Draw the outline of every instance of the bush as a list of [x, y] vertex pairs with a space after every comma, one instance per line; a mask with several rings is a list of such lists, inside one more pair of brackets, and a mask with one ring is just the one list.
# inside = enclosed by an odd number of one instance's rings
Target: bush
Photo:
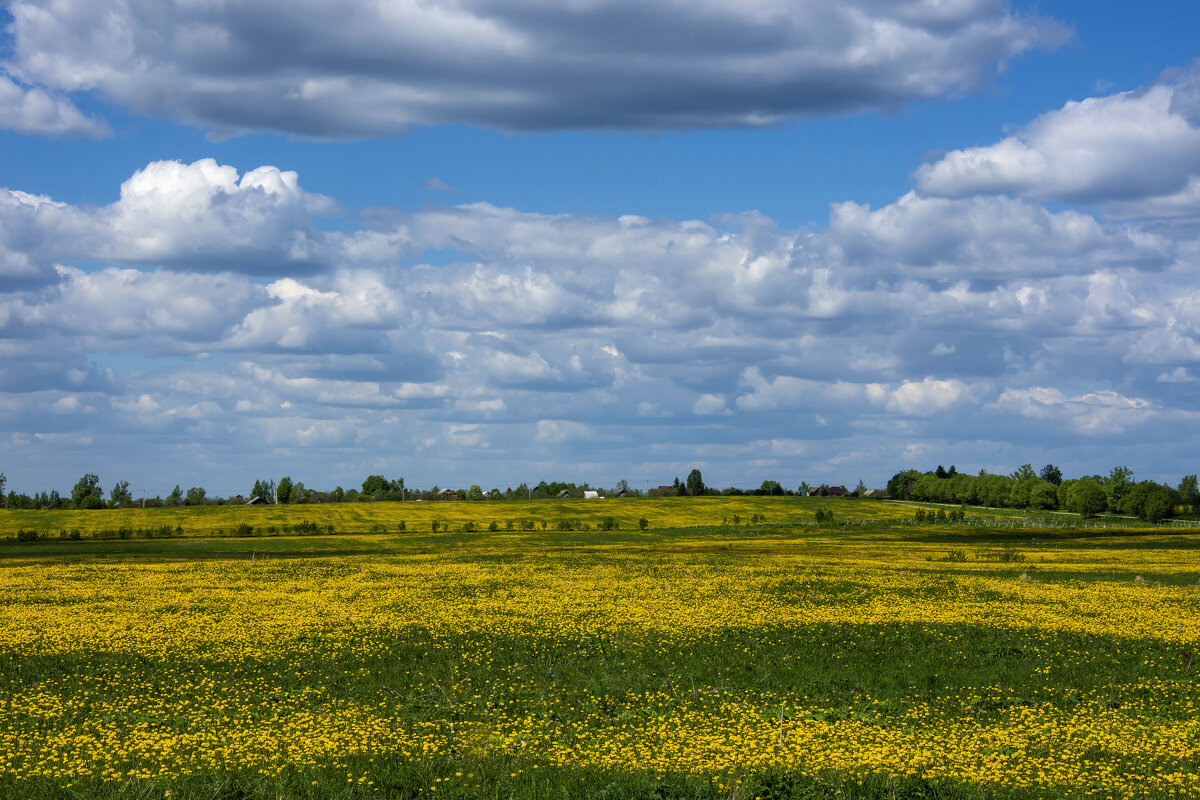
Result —
[[602, 519], [598, 525], [598, 530], [603, 531], [608, 531], [619, 530], [619, 525], [615, 519], [610, 516]]
[[22, 529], [17, 530], [16, 536], [18, 542], [31, 542], [39, 540], [40, 537], [37, 531]]
[[649, 521], [644, 517], [639, 519], [638, 524], [639, 530], [643, 531], [648, 529], [649, 525]]
[[241, 537], [246, 537], [253, 536], [254, 532], [253, 527], [245, 523], [241, 523], [235, 530], [235, 535]]
[[1025, 555], [1010, 546], [1008, 546], [995, 554], [996, 559], [1003, 563], [1018, 563], [1026, 561]]
[[462, 526], [462, 531], [468, 533], [473, 533], [477, 531], [477, 527], [476, 523], [472, 521], [468, 521]]

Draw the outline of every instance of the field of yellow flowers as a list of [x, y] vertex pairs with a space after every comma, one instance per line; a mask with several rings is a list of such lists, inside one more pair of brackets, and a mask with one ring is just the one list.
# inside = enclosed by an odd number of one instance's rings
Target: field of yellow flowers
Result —
[[[405, 512], [408, 522], [356, 517], [359, 533], [251, 538], [14, 542], [0, 546], [0, 797], [653, 797], [657, 798], [978, 797], [1200, 797], [1200, 662], [1200, 536], [1186, 532], [1002, 529], [900, 523], [913, 510], [888, 504], [827, 501], [839, 521], [872, 524], [815, 527], [812, 503], [747, 499], [706, 505], [707, 500], [613, 503], [617, 530], [599, 530], [586, 508], [533, 502], [510, 518], [540, 520], [530, 531], [472, 503], [352, 505], [355, 513]], [[204, 531], [206, 509], [175, 511], [185, 532]], [[457, 516], [475, 507], [474, 532]], [[558, 531], [552, 512], [579, 524]]]
[[0, 513], [0, 539], [14, 537], [19, 530], [29, 531], [42, 539], [90, 539], [252, 536], [271, 536], [314, 533], [459, 532], [465, 527], [485, 531], [494, 524], [500, 530], [598, 529], [608, 519], [617, 529], [637, 529], [642, 518], [649, 528], [672, 529], [700, 526], [811, 523], [821, 508], [840, 515], [841, 520], [860, 522], [896, 520], [913, 516], [912, 506], [854, 499], [758, 497], [675, 497], [628, 500], [557, 500], [469, 502], [335, 503], [314, 505], [208, 506], [140, 509], [134, 508], [79, 511], [9, 510]]

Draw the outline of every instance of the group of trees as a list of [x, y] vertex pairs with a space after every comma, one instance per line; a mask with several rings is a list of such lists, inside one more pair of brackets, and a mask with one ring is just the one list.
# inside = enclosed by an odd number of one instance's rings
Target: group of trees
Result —
[[1196, 500], [1196, 475], [1188, 476], [1175, 488], [1152, 481], [1135, 482], [1133, 470], [1123, 466], [1113, 468], [1107, 476], [1093, 475], [1064, 481], [1061, 469], [1049, 463], [1038, 472], [1028, 463], [1009, 475], [998, 475], [982, 471], [977, 475], [960, 474], [952, 465], [948, 471], [939, 465], [936, 471], [922, 472], [912, 469], [896, 473], [888, 483], [887, 491], [892, 498], [922, 501], [1029, 509], [1060, 509], [1091, 516], [1105, 512], [1129, 515], [1156, 522], [1173, 515], [1178, 504], [1190, 505]]
[[[720, 489], [705, 485], [700, 469], [693, 469], [688, 475], [686, 481], [682, 482], [676, 477], [672, 486], [649, 490], [649, 496], [700, 496], [704, 495], [717, 496], [805, 496], [811, 488], [807, 482], [802, 483], [795, 491], [783, 487], [777, 480], [764, 480], [758, 488], [746, 490], [735, 487]], [[850, 494], [857, 496], [866, 489], [860, 479], [858, 488]], [[820, 486], [822, 496], [827, 494], [829, 487], [826, 483]]]

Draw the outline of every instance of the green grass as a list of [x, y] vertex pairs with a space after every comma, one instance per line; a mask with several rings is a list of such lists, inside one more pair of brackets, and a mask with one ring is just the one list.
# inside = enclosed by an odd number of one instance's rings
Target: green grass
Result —
[[21, 529], [45, 539], [70, 538], [75, 531], [80, 539], [157, 538], [248, 535], [273, 536], [321, 532], [349, 533], [398, 532], [402, 524], [407, 532], [431, 532], [435, 521], [441, 530], [461, 531], [469, 523], [484, 532], [493, 521], [502, 529], [553, 531], [566, 524], [576, 533], [585, 527], [595, 532], [608, 518], [623, 531], [637, 530], [643, 517], [651, 529], [662, 531], [694, 526], [751, 528], [766, 525], [812, 525], [818, 508], [831, 511], [838, 520], [877, 522], [911, 516], [911, 508], [871, 500], [816, 498], [758, 497], [681, 497], [583, 500], [387, 502], [254, 506], [207, 506], [140, 509], [135, 508], [82, 511], [46, 510], [0, 510], [0, 539], [15, 539]]
[[[875, 518], [861, 525], [814, 527], [813, 509], [829, 507], [845, 522], [862, 503], [768, 502], [762, 525], [720, 524], [736, 508], [719, 500], [692, 506], [632, 501], [633, 518], [648, 509], [684, 524], [639, 530], [597, 531], [338, 533], [334, 535], [12, 542], [0, 543], [0, 576], [26, 588], [0, 596], [0, 611], [14, 616], [27, 606], [85, 621], [92, 615], [127, 615], [135, 629], [139, 612], [224, 619], [230, 609], [203, 588], [243, 565], [264, 588], [310, 578], [331, 609], [372, 603], [393, 570], [428, 569], [429, 580], [418, 591], [432, 606], [482, 608], [497, 594], [535, 586], [559, 571], [614, 581], [594, 591], [622, 608], [707, 590], [680, 581], [696, 571], [725, 586], [713, 597], [753, 597], [778, 610], [813, 609], [813, 621], [802, 624], [721, 624], [686, 633], [634, 629], [597, 620], [565, 633], [493, 631], [464, 622], [460, 629], [391, 622], [383, 605], [365, 620], [346, 623], [333, 611], [316, 610], [312, 627], [282, 627], [265, 655], [212, 650], [149, 652], [124, 644], [18, 649], [0, 642], [0, 709], [0, 730], [26, 743], [68, 732], [106, 731], [127, 742], [152, 731], [185, 734], [210, 724], [258, 725], [310, 714], [334, 724], [347, 710], [372, 708], [394, 727], [434, 731], [437, 751], [407, 756], [385, 749], [347, 750], [314, 765], [289, 764], [268, 775], [237, 764], [184, 776], [111, 780], [0, 777], [0, 798], [177, 798], [684, 798], [738, 800], [753, 798], [1027, 798], [1121, 796], [1103, 785], [1031, 788], [890, 772], [758, 768], [749, 751], [718, 772], [550, 763], [539, 740], [478, 750], [460, 731], [472, 725], [517, 720], [530, 732], [583, 746], [697, 714], [755, 713], [767, 727], [855, 726], [896, 735], [949, 726], [1004, 729], [1022, 719], [1094, 718], [1104, 725], [1145, 724], [1148, 731], [1193, 726], [1191, 752], [1176, 756], [1081, 750], [1078, 760], [1149, 774], [1159, 768], [1200, 770], [1197, 671], [1177, 639], [1125, 632], [1117, 619], [1102, 633], [1043, 625], [997, 625], [983, 612], [975, 622], [940, 622], [935, 612], [968, 603], [1018, 610], [1031, 603], [1066, 604], [1078, 615], [1113, 613], [1091, 602], [1137, 585], [1149, 600], [1195, 618], [1200, 578], [1200, 537], [1154, 530], [1033, 529], [916, 526]], [[928, 620], [827, 621], [823, 609], [929, 608]], [[114, 579], [148, 573], [151, 567], [171, 568], [132, 600]], [[195, 531], [232, 511], [163, 510]], [[50, 711], [14, 710], [13, 699], [35, 694], [62, 701]], [[1027, 581], [1063, 589], [1062, 600], [1030, 599]], [[215, 687], [207, 698], [225, 708], [191, 708], [197, 685]], [[1050, 763], [1057, 755], [1036, 737], [1027, 746]], [[446, 577], [461, 565], [481, 570], [471, 581]], [[583, 504], [553, 510], [581, 517]], [[369, 513], [354, 524], [381, 524]]]

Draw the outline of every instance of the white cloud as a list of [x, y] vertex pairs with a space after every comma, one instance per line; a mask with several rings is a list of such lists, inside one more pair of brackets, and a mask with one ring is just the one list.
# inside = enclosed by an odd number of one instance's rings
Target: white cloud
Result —
[[1193, 180], [1200, 171], [1200, 117], [1187, 102], [1200, 79], [1194, 71], [1171, 83], [1161, 83], [1133, 91], [1069, 102], [1060, 109], [1043, 114], [1015, 134], [993, 145], [956, 150], [934, 163], [920, 167], [914, 175], [921, 192], [950, 196], [989, 193], [1018, 194], [1040, 200], [1112, 203], [1111, 210], [1126, 217], [1164, 212], [1189, 202]]
[[1056, 22], [1010, 11], [1008, 3], [985, 0], [932, 4], [924, 0], [883, 4], [864, 0], [838, 3], [774, 1], [752, 4], [724, 0], [638, 4], [607, 0], [570, 4], [491, 0], [447, 2], [346, 3], [310, 0], [299, 14], [294, 4], [265, 0], [246, 6], [163, 1], [149, 14], [137, 3], [60, 0], [51, 6], [30, 0], [15, 0], [7, 7], [13, 18], [14, 62], [23, 74], [57, 91], [91, 92], [140, 114], [205, 126], [219, 133], [270, 130], [324, 138], [388, 135], [414, 124], [462, 122], [508, 130], [603, 128], [641, 129], [770, 125], [798, 117], [883, 109], [976, 88], [1014, 57], [1031, 49], [1056, 46], [1066, 35]]
[[118, 202], [105, 209], [101, 219], [111, 231], [112, 244], [105, 256], [119, 261], [143, 263], [181, 263], [185, 266], [235, 268], [248, 273], [270, 272], [284, 265], [291, 270], [310, 268], [324, 259], [324, 245], [310, 218], [313, 212], [334, 210], [329, 199], [307, 193], [298, 186], [298, 174], [266, 165], [239, 175], [234, 168], [218, 164], [211, 158], [188, 164], [175, 161], [154, 161], [122, 184]]
[[723, 396], [707, 393], [696, 400], [692, 407], [692, 412], [697, 415], [709, 415], [716, 414], [726, 411], [726, 402]]
[[1165, 383], [1184, 383], [1200, 381], [1200, 378], [1192, 376], [1184, 367], [1178, 367], [1168, 372], [1163, 372], [1156, 378], [1156, 382]]
[[44, 88], [21, 86], [0, 71], [0, 128], [31, 135], [81, 137], [99, 139], [111, 135], [111, 131], [103, 121], [86, 115], [64, 96], [48, 92]]
[[266, 165], [239, 175], [235, 169], [205, 158], [189, 165], [174, 161], [152, 162], [122, 184], [117, 202], [97, 208], [77, 207], [10, 189], [0, 189], [0, 273], [28, 280], [48, 278], [55, 263], [76, 261], [158, 266], [208, 272], [234, 271], [249, 274], [310, 273], [334, 264], [327, 237], [316, 228], [312, 216], [334, 213], [337, 205], [327, 198], [300, 189], [297, 174]]
[[1102, 266], [1160, 265], [1167, 259], [1169, 244], [1150, 234], [1136, 235], [1120, 227], [1106, 227], [1091, 216], [1075, 211], [1052, 212], [1029, 202], [1001, 197], [929, 198], [911, 192], [878, 211], [849, 201], [832, 205], [828, 237], [849, 264], [874, 273], [893, 270], [902, 265], [920, 269], [906, 274], [946, 278], [1060, 275], [1066, 272], [1091, 272]]
[[962, 381], [955, 379], [943, 380], [927, 378], [918, 381], [905, 381], [891, 393], [888, 403], [888, 408], [906, 415], [928, 416], [947, 412], [956, 405], [972, 397], [971, 387]]
[[[1047, 419], [1066, 424], [1083, 434], [1111, 436], [1123, 433], [1127, 427], [1151, 421], [1163, 413], [1150, 402], [1142, 398], [1126, 396], [1111, 390], [1090, 392], [1072, 397], [1053, 387], [1032, 387], [1027, 389], [1009, 389], [1004, 391], [992, 405], [999, 410], [1037, 419]], [[1190, 413], [1182, 416], [1196, 417], [1200, 415]]]
[[446, 444], [455, 447], [472, 449], [477, 448], [486, 448], [490, 445], [486, 440], [481, 426], [474, 424], [447, 424], [444, 429], [444, 437]]
[[741, 383], [751, 390], [737, 397], [734, 404], [742, 411], [767, 411], [784, 408], [846, 408], [849, 403], [860, 407], [878, 405], [887, 398], [887, 388], [881, 383], [857, 383], [838, 380], [829, 382], [784, 375], [769, 380], [763, 376], [757, 367], [747, 367], [742, 375]]
[[456, 407], [468, 413], [489, 417], [500, 415], [508, 410], [504, 400], [499, 398], [495, 398], [484, 400], [461, 400], [456, 403]]
[[82, 410], [82, 404], [77, 396], [64, 396], [55, 401], [51, 407], [55, 412], [70, 413], [74, 413]]
[[546, 443], [559, 444], [574, 440], [587, 439], [593, 437], [593, 431], [591, 425], [569, 420], [539, 420], [536, 424], [535, 440]]
[[458, 191], [454, 187], [445, 181], [435, 176], [428, 179], [422, 184], [422, 188], [427, 190], [454, 193]]

